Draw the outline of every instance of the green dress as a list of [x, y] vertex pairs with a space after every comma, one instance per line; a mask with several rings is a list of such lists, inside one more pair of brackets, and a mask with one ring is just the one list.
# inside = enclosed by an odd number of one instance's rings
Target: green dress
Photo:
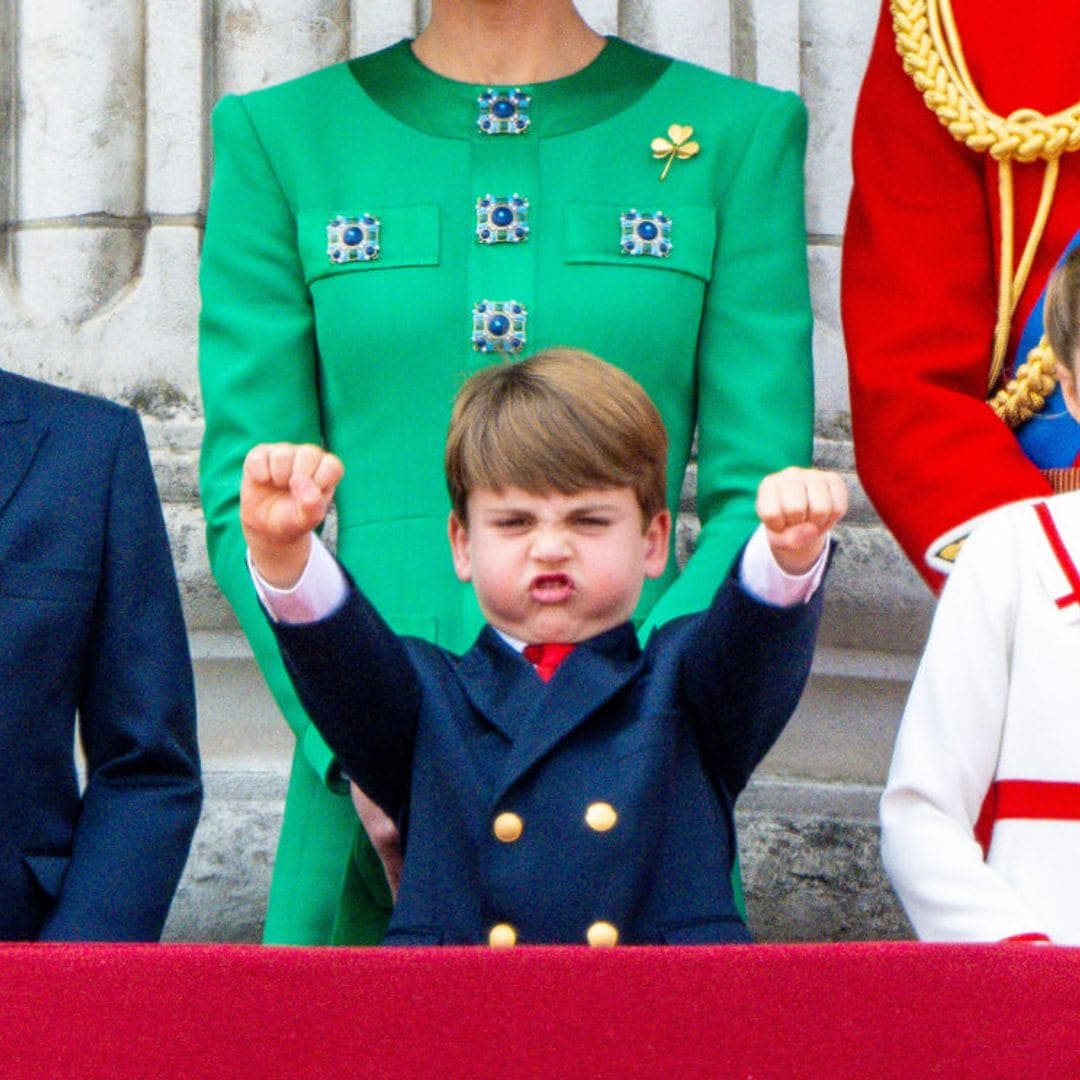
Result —
[[[222, 99], [213, 113], [215, 161], [203, 255], [200, 366], [206, 425], [200, 475], [211, 563], [297, 740], [265, 931], [267, 942], [308, 943], [378, 941], [390, 906], [385, 884], [333, 767], [332, 757], [296, 700], [250, 585], [237, 512], [240, 469], [248, 448], [260, 441], [322, 442], [342, 457], [348, 470], [338, 492], [338, 553], [394, 628], [463, 652], [482, 624], [472, 592], [453, 575], [447, 542], [442, 450], [452, 397], [465, 376], [482, 366], [559, 344], [581, 347], [623, 367], [653, 396], [670, 436], [669, 503], [674, 513], [697, 429], [700, 536], [687, 568], [646, 584], [638, 612], [641, 630], [704, 607], [754, 525], [755, 488], [763, 474], [810, 458], [813, 400], [803, 195], [806, 113], [798, 98], [656, 55], [611, 38], [594, 62], [574, 76], [533, 86], [490, 88], [447, 80], [420, 65], [406, 42], [266, 90]], [[674, 125], [690, 125], [700, 152], [668, 162], [654, 158], [651, 143]]]

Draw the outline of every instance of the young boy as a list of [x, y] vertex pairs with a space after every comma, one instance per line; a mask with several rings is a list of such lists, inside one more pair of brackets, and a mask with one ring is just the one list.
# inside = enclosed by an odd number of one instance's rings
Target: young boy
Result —
[[[665, 503], [667, 440], [659, 415], [641, 388], [626, 373], [584, 353], [555, 349], [517, 364], [489, 367], [466, 382], [454, 405], [445, 460], [452, 505], [448, 533], [456, 573], [472, 583], [489, 624], [461, 659], [421, 640], [396, 637], [343, 575], [311, 537], [343, 472], [340, 461], [316, 447], [258, 446], [245, 462], [240, 508], [247, 542], [287, 665], [310, 714], [352, 779], [399, 823], [405, 845], [404, 870], [387, 944], [720, 942], [750, 940], [731, 893], [734, 800], [794, 709], [809, 670], [821, 597], [779, 608], [755, 598], [734, 576], [724, 583], [708, 611], [666, 624], [641, 651], [630, 619], [645, 578], [660, 575], [668, 557], [671, 522]], [[846, 507], [844, 484], [836, 475], [792, 468], [763, 482], [758, 510], [773, 531], [752, 541], [741, 562], [748, 586], [773, 598], [814, 593], [824, 570], [827, 533]]]
[[[893, 884], [920, 939], [962, 941], [1022, 940], [1080, 944], [1080, 739], [1077, 726], [1080, 669], [1080, 491], [1020, 504], [997, 510], [972, 532], [942, 595], [902, 722], [881, 809], [883, 859]], [[1080, 366], [1080, 249], [1073, 251], [1050, 280], [1044, 318], [1067, 408], [1080, 421], [1076, 381]]]

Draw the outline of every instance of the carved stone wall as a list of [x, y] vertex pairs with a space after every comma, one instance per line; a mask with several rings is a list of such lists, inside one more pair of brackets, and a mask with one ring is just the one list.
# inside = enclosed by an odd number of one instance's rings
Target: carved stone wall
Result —
[[[165, 505], [196, 661], [208, 803], [168, 933], [178, 938], [249, 939], [257, 937], [292, 741], [257, 676], [242, 637], [209, 576], [195, 469], [202, 422], [196, 375], [197, 263], [212, 155], [206, 120], [218, 96], [272, 83], [413, 34], [426, 16], [426, 3], [407, 0], [58, 0], [28, 3], [0, 0], [0, 215], [0, 366], [133, 404], [143, 416]], [[848, 147], [854, 102], [877, 12], [866, 0], [583, 0], [578, 5], [593, 27], [700, 64], [802, 93], [812, 113], [808, 174], [808, 249], [814, 292], [819, 462], [849, 473], [856, 499], [830, 587], [829, 612], [812, 682], [798, 716], [767, 762], [742, 811], [745, 865], [755, 923], [768, 937], [853, 937], [903, 933], [903, 924], [877, 867], [874, 802], [930, 608], [930, 598], [879, 524], [851, 474], [847, 384], [838, 309], [840, 247], [850, 180]], [[679, 534], [685, 551], [697, 529], [690, 500]]]

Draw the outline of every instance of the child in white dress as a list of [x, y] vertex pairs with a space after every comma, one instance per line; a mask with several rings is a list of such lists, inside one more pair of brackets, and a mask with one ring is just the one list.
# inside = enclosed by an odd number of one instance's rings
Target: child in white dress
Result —
[[[971, 534], [945, 587], [900, 728], [881, 809], [882, 860], [919, 938], [942, 941], [1038, 941], [1080, 945], [1080, 490], [1038, 501], [1014, 504], [989, 515]], [[1080, 249], [1074, 249], [1054, 274], [1047, 291], [1045, 326], [1059, 363], [1057, 373], [1069, 411], [1080, 421]]]

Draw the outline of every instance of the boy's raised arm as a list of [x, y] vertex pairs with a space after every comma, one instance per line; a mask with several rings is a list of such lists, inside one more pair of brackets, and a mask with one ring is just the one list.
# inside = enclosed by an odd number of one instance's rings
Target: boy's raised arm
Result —
[[[738, 794], [795, 709], [810, 671], [822, 598], [816, 585], [801, 599], [787, 604], [738, 585], [734, 573], [721, 587], [684, 656], [683, 683], [689, 710], [697, 716], [705, 756], [733, 797]], [[786, 575], [816, 578], [815, 566], [826, 547], [830, 530], [847, 509], [847, 489], [838, 474], [792, 467], [765, 477], [758, 488], [757, 507], [771, 556]]]
[[[406, 801], [420, 692], [401, 641], [355, 587], [345, 586], [349, 591], [342, 606], [308, 619], [278, 619], [267, 604], [287, 669], [308, 714], [349, 775], [387, 814], [396, 818]], [[245, 458], [240, 489], [240, 519], [252, 567], [265, 584], [276, 590], [291, 590], [303, 577], [313, 550], [312, 533], [322, 522], [345, 468], [339, 458], [314, 444], [257, 444]], [[393, 865], [386, 864], [393, 888]], [[337, 573], [341, 570], [324, 554]]]

